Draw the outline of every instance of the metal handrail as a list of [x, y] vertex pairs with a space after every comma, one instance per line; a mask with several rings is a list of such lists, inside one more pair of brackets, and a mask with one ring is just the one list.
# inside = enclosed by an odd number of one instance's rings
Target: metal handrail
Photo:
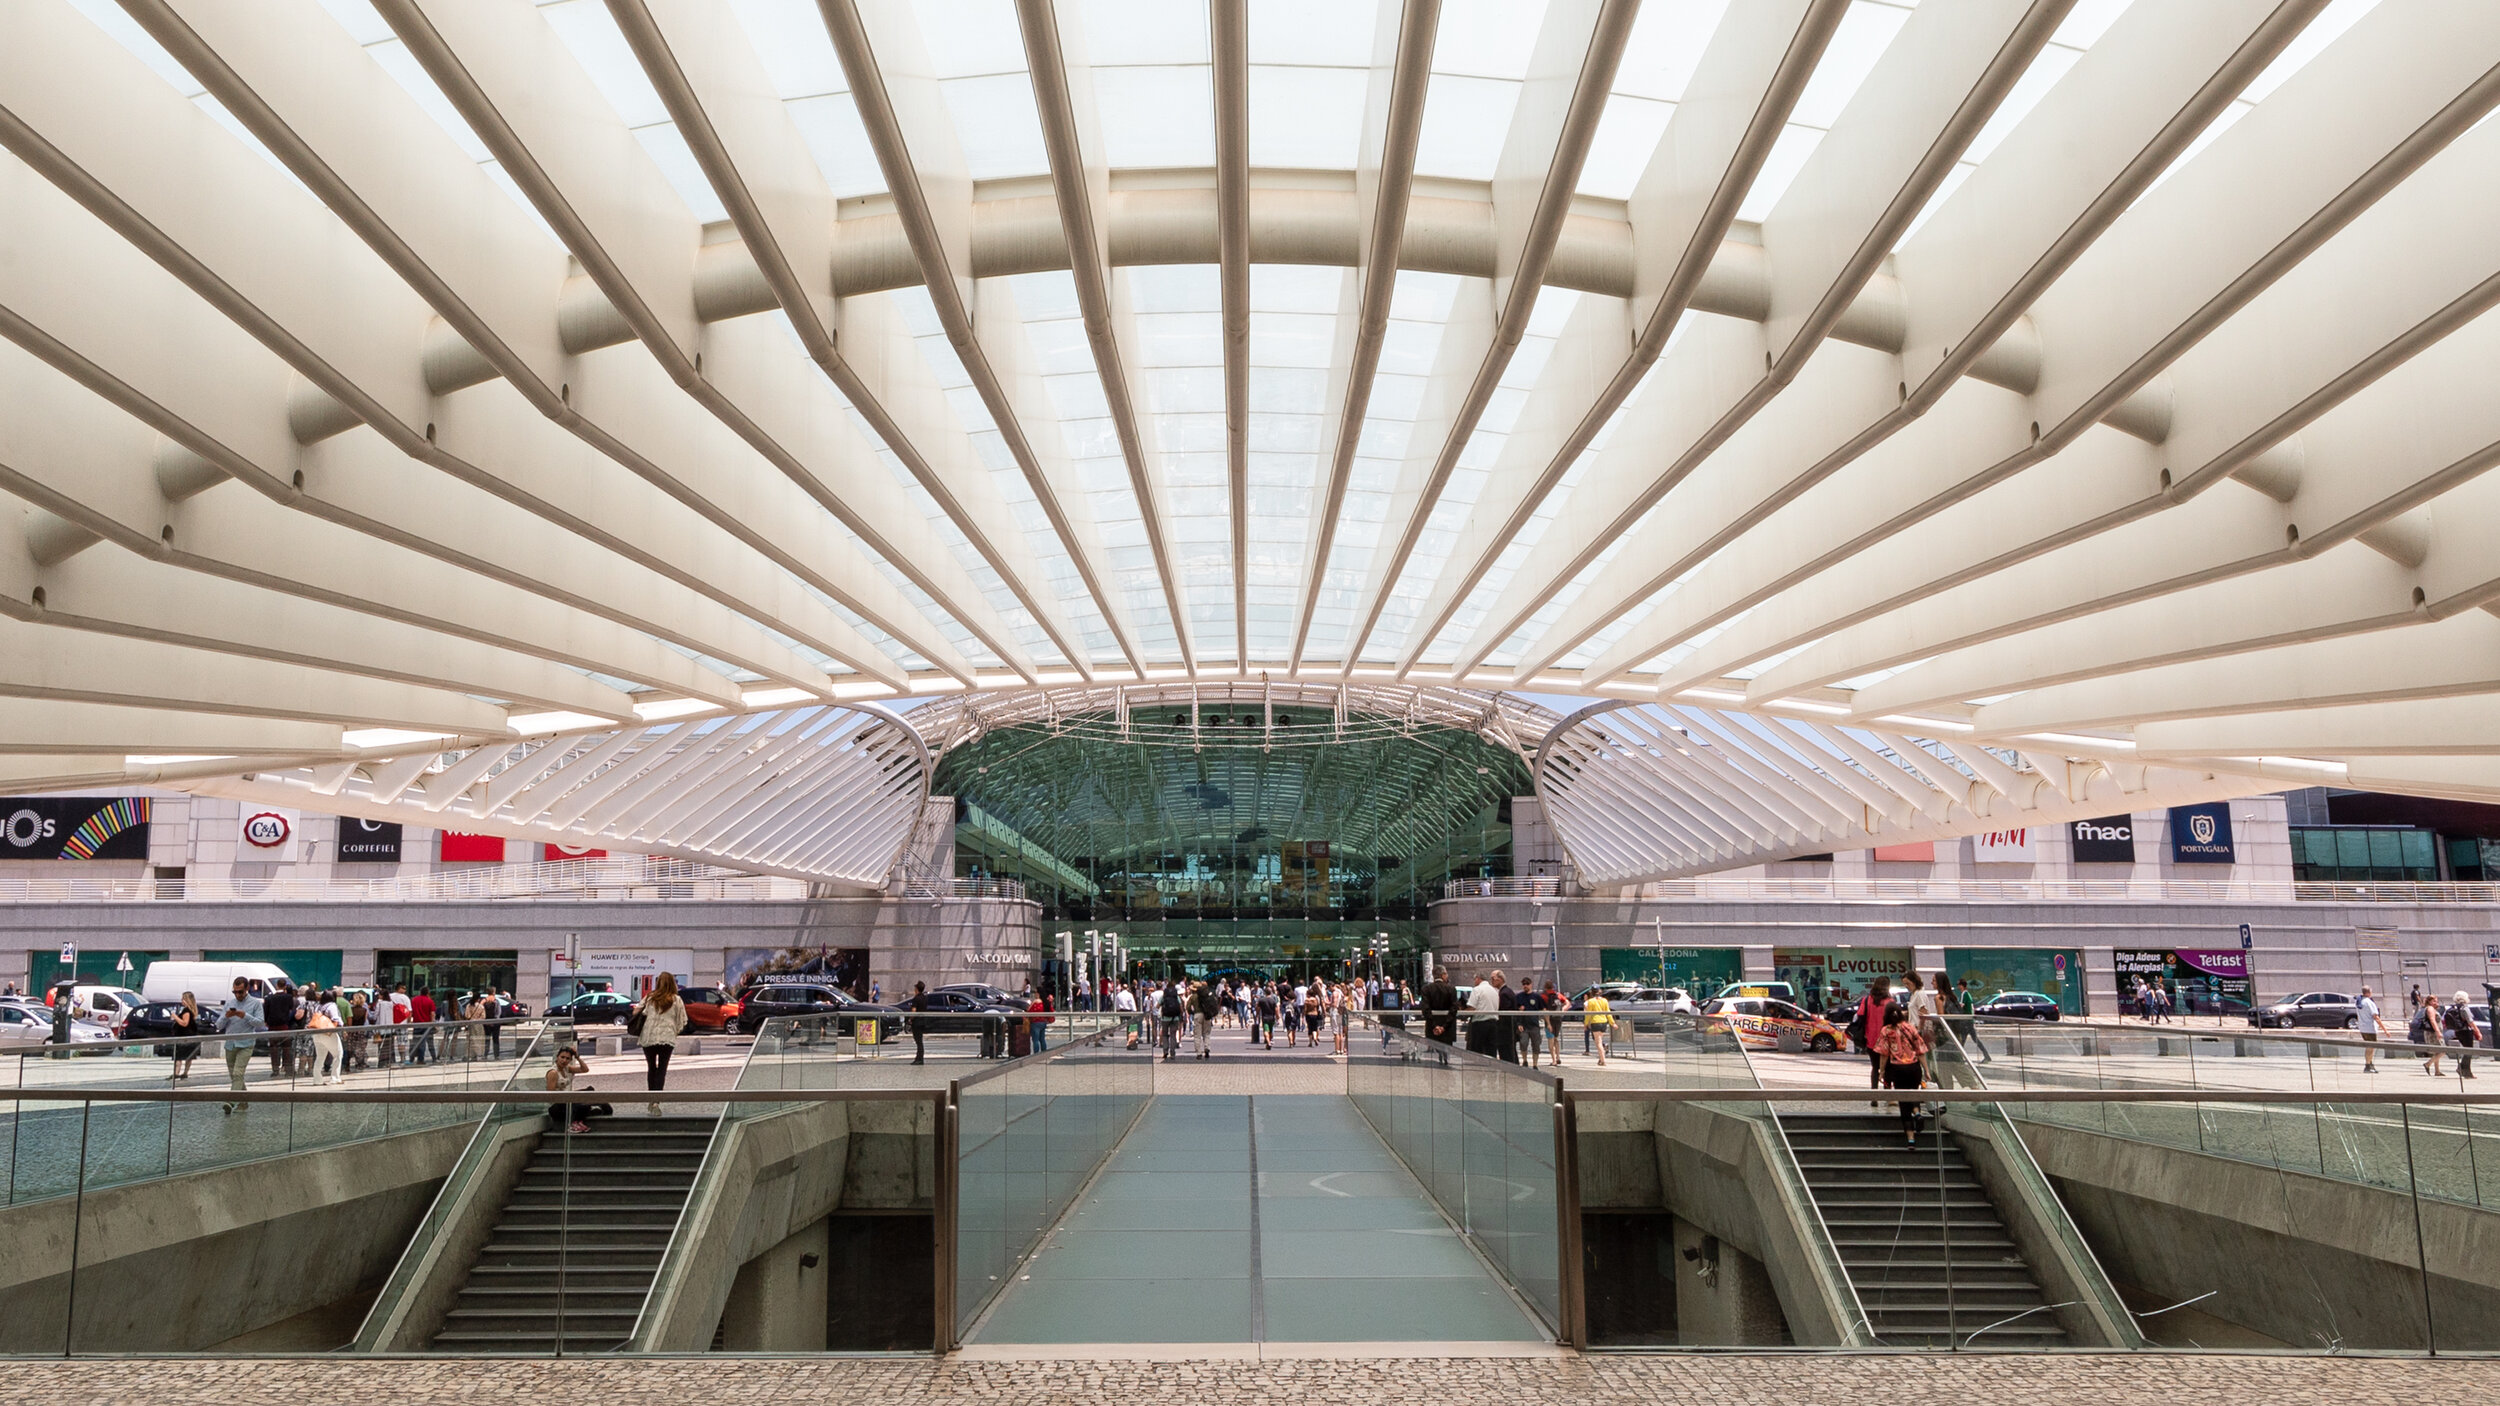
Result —
[[473, 1021], [415, 1022], [357, 1026], [341, 1025], [321, 1031], [303, 1025], [231, 1034], [208, 1030], [106, 1041], [86, 1041], [64, 1044], [45, 1042], [5, 1047], [22, 1059], [87, 1058], [144, 1048], [151, 1049], [171, 1044], [255, 1042], [322, 1035], [393, 1036], [421, 1031], [435, 1032], [500, 1027], [505, 1033], [535, 1035], [538, 1027], [548, 1020], [562, 1020], [560, 1016], [534, 1015], [494, 1017]]
[[[1774, 1169], [1779, 1193], [1812, 1234], [1814, 1255], [1829, 1269], [1843, 1297], [1843, 1306], [1853, 1319], [1844, 1329], [1848, 1346], [1872, 1345], [1880, 1341], [1819, 1204], [1805, 1180], [1799, 1160], [1742, 1036], [1723, 1020], [1719, 1023], [1759, 1091], [1763, 1124], [1767, 1124], [1778, 1162]], [[1701, 1017], [1679, 1017], [1693, 1022], [1698, 1029], [1709, 1029]], [[1849, 1090], [1851, 1103], [1857, 1101], [1858, 1090]]]
[[[626, 1341], [640, 1344], [650, 1326], [651, 1310], [663, 1287], [683, 1272], [685, 1258], [693, 1253], [685, 1233], [688, 1219], [721, 1174], [723, 1137], [731, 1121], [734, 1103], [725, 1103], [715, 1120], [696, 1173], [673, 1225], [660, 1263], [655, 1269]], [[742, 1090], [758, 1050], [764, 1048], [768, 1039], [780, 1040], [800, 1017], [767, 1018], [743, 1055], [731, 1089]], [[558, 1235], [558, 1283], [559, 1329], [556, 1341], [557, 1355], [562, 1354], [561, 1314], [570, 1226]], [[567, 1152], [567, 1185], [563, 1203], [570, 1209], [569, 1179], [571, 1123], [568, 1119], [562, 1134]], [[697, 1102], [709, 1102], [698, 1093]]]
[[[2303, 880], [2059, 879], [1896, 878], [1852, 876], [1742, 877], [1703, 876], [1653, 881], [1638, 886], [1628, 901], [1647, 902], [1687, 899], [1732, 901], [1816, 899], [1831, 901], [1912, 902], [2028, 901], [2137, 902], [2313, 902], [2404, 903], [2434, 905], [2500, 903], [2500, 883], [2452, 882], [2394, 883], [2347, 883]], [[1552, 897], [1573, 887], [1569, 881], [1538, 876], [1533, 878], [1448, 880], [1443, 885], [1442, 898]]]
[[[2008, 1171], [2037, 1214], [2055, 1217], [2050, 1228], [2062, 1246], [2079, 1255], [2089, 1280], [2082, 1287], [2098, 1303], [2100, 1317], [2120, 1336], [2119, 1348], [2139, 1348], [2146, 1345], [2133, 1311], [2115, 1289], [2111, 1278], [2034, 1157], [2012, 1116], [1999, 1103], [1971, 1105], [1979, 1117], [2003, 1129], [2009, 1145], [2002, 1156]], [[1968, 1057], [1949, 1024], [1939, 1019], [1941, 1039], [1937, 1050], [1950, 1053], [1953, 1074], [1969, 1079], [1973, 1088], [1988, 1090], [1987, 1078]]]

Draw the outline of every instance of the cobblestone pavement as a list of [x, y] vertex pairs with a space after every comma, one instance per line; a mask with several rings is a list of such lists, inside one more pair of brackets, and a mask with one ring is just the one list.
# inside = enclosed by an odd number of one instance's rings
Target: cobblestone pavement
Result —
[[1426, 1400], [1471, 1403], [1504, 1399], [1581, 1403], [1708, 1401], [1713, 1406], [1785, 1406], [1857, 1396], [1878, 1380], [1886, 1400], [1906, 1406], [2147, 1402], [2170, 1406], [2412, 1405], [2484, 1395], [2500, 1370], [2489, 1358], [2397, 1359], [2192, 1355], [2031, 1355], [1932, 1357], [1897, 1363], [1830, 1354], [1765, 1356], [1721, 1355], [1603, 1356], [1526, 1360], [1327, 1359], [1251, 1362], [940, 1361], [915, 1358], [502, 1361], [162, 1359], [0, 1363], [0, 1401], [40, 1400], [58, 1406], [157, 1399], [212, 1400], [227, 1406], [372, 1399], [480, 1403], [588, 1400], [615, 1406], [842, 1400], [889, 1406], [968, 1402], [1070, 1406], [1253, 1402], [1268, 1406]]

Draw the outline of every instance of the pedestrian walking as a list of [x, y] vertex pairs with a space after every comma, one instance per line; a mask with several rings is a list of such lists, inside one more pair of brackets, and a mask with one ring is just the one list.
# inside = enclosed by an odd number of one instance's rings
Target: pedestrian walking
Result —
[[191, 1064], [199, 1052], [200, 1042], [197, 1037], [208, 1023], [206, 1015], [202, 1010], [194, 993], [185, 990], [171, 1020], [178, 1036], [169, 1049], [172, 1061], [172, 1080], [177, 1082], [189, 1078]]
[[[1884, 1067], [1886, 1083], [1895, 1090], [1917, 1091], [1924, 1085], [1924, 1061], [1929, 1049], [1915, 1022], [1901, 1006], [1887, 1002], [1881, 1013], [1882, 1024], [1874, 1042], [1876, 1052]], [[1898, 1101], [1905, 1140], [1910, 1146], [1916, 1146], [1919, 1100], [1913, 1098]]]
[[2415, 1011], [2408, 1032], [2412, 1042], [2426, 1055], [2425, 1074], [2436, 1077], [2445, 1077], [2441, 1066], [2442, 1058], [2443, 1022], [2436, 997], [2423, 995]]
[[925, 1064], [925, 1037], [924, 1020], [921, 1014], [928, 1009], [930, 1003], [925, 981], [915, 981], [911, 995], [904, 1001], [903, 1008], [906, 1012], [905, 1025], [914, 1043], [915, 1054], [912, 1064], [917, 1065]]
[[[216, 1031], [224, 1038], [222, 1051], [228, 1072], [230, 1090], [238, 1094], [246, 1092], [249, 1066], [257, 1044], [252, 1036], [265, 1029], [262, 1019], [262, 1002], [251, 995], [246, 980], [237, 977], [232, 984], [230, 995], [221, 1007]], [[238, 1100], [221, 1104], [222, 1113], [229, 1115], [249, 1109], [247, 1104]]]
[[2381, 1030], [2380, 1009], [2369, 987], [2363, 986], [2356, 1001], [2356, 1025], [2364, 1046], [2364, 1073], [2377, 1073], [2376, 1048]]
[[1593, 1046], [1597, 1065], [1605, 1067], [1608, 1041], [1614, 1021], [1610, 1003], [1604, 995], [1602, 988], [1592, 988], [1582, 1001], [1583, 1027]]
[[2473, 1050], [2477, 1043], [2477, 1029], [2473, 1019], [2469, 999], [2465, 991], [2456, 991], [2445, 1011], [2445, 1025], [2447, 1037], [2464, 1051], [2458, 1057], [2458, 1073], [2460, 1078], [2472, 1079]]
[[1880, 1047], [1880, 1038], [1886, 1023], [1885, 1012], [1893, 1008], [1888, 977], [1878, 976], [1871, 982], [1867, 993], [1860, 1001], [1846, 1033], [1870, 1059], [1870, 1088], [1882, 1088], [1886, 1077], [1884, 1053]]
[[311, 1033], [312, 1051], [308, 1076], [334, 1085], [343, 1082], [341, 1038], [338, 1033], [339, 1021], [328, 1009], [316, 1002], [305, 1014], [305, 1026]]
[[[640, 1043], [646, 1064], [646, 1089], [655, 1092], [664, 1090], [667, 1071], [677, 1038], [687, 1024], [685, 1003], [679, 998], [673, 974], [661, 972], [653, 989], [628, 1020], [629, 1032]], [[647, 1116], [661, 1116], [661, 1105], [656, 1101], [647, 1105]]]
[[1202, 982], [1194, 986], [1191, 996], [1190, 1009], [1195, 1059], [1204, 1060], [1211, 1058], [1213, 1029], [1220, 1003], [1215, 991]]
[[1170, 1062], [1177, 1060], [1179, 1034], [1184, 1013], [1184, 1001], [1174, 981], [1168, 977], [1157, 1000], [1158, 1038], [1163, 1061]]

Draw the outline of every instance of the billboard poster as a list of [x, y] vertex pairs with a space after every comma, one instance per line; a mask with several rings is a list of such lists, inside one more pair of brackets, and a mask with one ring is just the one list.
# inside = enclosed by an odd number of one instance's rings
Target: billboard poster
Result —
[[549, 862], [584, 859], [602, 859], [610, 856], [604, 848], [578, 847], [549, 842], [543, 845], [543, 859]]
[[1742, 976], [1742, 952], [1740, 948], [1666, 947], [1646, 947], [1608, 947], [1600, 950], [1600, 980], [1610, 982], [1631, 982], [1646, 986], [1682, 987], [1697, 1000], [1706, 999]]
[[1874, 977], [1897, 979], [1912, 972], [1912, 951], [1907, 948], [1778, 948], [1773, 953], [1774, 979], [1791, 984], [1801, 1004], [1810, 1010], [1823, 1011], [1834, 1001], [1853, 1001], [1864, 994]]
[[2117, 815], [2093, 819], [2069, 821], [2069, 830], [2073, 861], [2077, 863], [2099, 863], [2132, 864], [2136, 860], [2132, 815]]
[[1976, 863], [2031, 862], [2035, 857], [2031, 831], [2028, 827], [1982, 833], [1973, 837], [1973, 858]]
[[2173, 864], [2233, 864], [2235, 860], [2229, 802], [2213, 802], [2192, 806], [2171, 807], [2167, 814]]
[[[864, 948], [787, 948], [731, 948], [724, 952], [724, 985], [734, 993], [756, 977], [789, 975], [818, 976], [864, 1000], [870, 998], [869, 950]], [[908, 992], [884, 993], [897, 999]]]
[[1944, 953], [1947, 981], [1957, 985], [1968, 980], [1971, 1001], [1984, 1001], [2005, 992], [2032, 992], [2048, 996], [2057, 1001], [2062, 1014], [2079, 1016], [2087, 1013], [2081, 951], [2073, 948], [1947, 948]]
[[45, 860], [144, 859], [148, 858], [150, 799], [143, 797], [25, 797], [0, 799], [0, 858]]
[[342, 817], [339, 821], [336, 861], [342, 863], [399, 863], [403, 857], [404, 829], [401, 823]]
[[1934, 841], [1874, 847], [1871, 858], [1877, 862], [1903, 862], [1930, 863], [1934, 861]]
[[650, 992], [662, 971], [674, 975], [681, 987], [693, 985], [691, 949], [587, 948], [579, 950], [576, 961], [568, 964], [563, 948], [549, 950], [550, 993], [553, 1000], [568, 999], [585, 991], [606, 990], [638, 996]]
[[2140, 1014], [2135, 996], [2139, 978], [2170, 993], [2172, 1009], [2179, 1014], [2242, 1015], [2254, 1004], [2249, 952], [2233, 949], [2118, 949], [2113, 952], [2114, 973], [2123, 1014]]

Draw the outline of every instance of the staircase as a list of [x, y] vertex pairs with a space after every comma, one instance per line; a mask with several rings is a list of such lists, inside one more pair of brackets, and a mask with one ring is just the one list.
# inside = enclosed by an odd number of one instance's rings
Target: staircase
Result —
[[1990, 1198], [1955, 1141], [1940, 1130], [1922, 1131], [1915, 1147], [1907, 1143], [1890, 1104], [1884, 1116], [1780, 1114], [1779, 1121], [1877, 1339], [1890, 1346], [1943, 1347], [1962, 1344], [1976, 1331], [1988, 1329], [1972, 1346], [1999, 1349], [2067, 1346], [2071, 1344]]
[[[542, 1135], [432, 1345], [440, 1352], [537, 1354], [614, 1352], [629, 1340], [695, 1180], [717, 1121], [713, 1116], [652, 1118], [638, 1115], [595, 1119], [590, 1132], [572, 1136], [567, 1181], [565, 1136]], [[559, 1345], [558, 1284], [561, 1253], [563, 1296]]]

